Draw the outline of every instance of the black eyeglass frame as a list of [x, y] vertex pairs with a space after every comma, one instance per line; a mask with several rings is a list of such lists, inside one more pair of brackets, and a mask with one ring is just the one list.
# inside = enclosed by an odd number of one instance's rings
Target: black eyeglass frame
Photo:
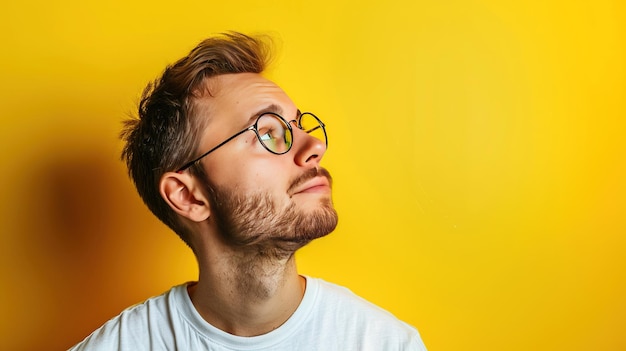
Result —
[[[293, 130], [291, 126], [291, 122], [296, 122], [298, 128], [308, 133], [315, 131], [321, 127], [324, 134], [325, 147], [328, 147], [328, 140], [325, 125], [315, 114], [308, 112], [301, 113], [296, 120], [288, 121], [279, 114], [272, 112], [265, 112], [258, 116], [254, 124], [238, 132], [203, 154], [191, 161], [185, 164], [176, 171], [181, 173], [211, 153], [243, 133], [251, 130], [255, 132], [258, 140], [264, 148], [272, 154], [281, 155], [286, 153], [293, 147]], [[260, 119], [266, 115], [272, 115], [279, 118], [286, 125], [291, 136], [292, 141], [288, 148], [283, 152], [276, 152], [267, 147], [261, 139], [257, 126]], [[311, 115], [319, 124], [319, 125], [309, 130], [304, 130], [301, 124], [302, 118], [305, 115]]]

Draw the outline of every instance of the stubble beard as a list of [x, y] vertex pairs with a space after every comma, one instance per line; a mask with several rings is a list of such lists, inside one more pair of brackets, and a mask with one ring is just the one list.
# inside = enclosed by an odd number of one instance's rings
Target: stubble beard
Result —
[[[269, 192], [259, 192], [251, 194], [242, 193], [235, 190], [207, 184], [207, 191], [212, 209], [212, 216], [224, 241], [233, 248], [253, 253], [261, 257], [279, 259], [288, 259], [299, 249], [315, 239], [325, 236], [334, 230], [338, 221], [338, 217], [331, 200], [330, 196], [319, 199], [319, 204], [313, 210], [305, 211], [298, 208], [293, 202], [281, 207], [273, 198]], [[290, 188], [316, 176], [325, 176], [332, 184], [332, 179], [325, 169], [321, 168], [312, 170], [293, 180]]]

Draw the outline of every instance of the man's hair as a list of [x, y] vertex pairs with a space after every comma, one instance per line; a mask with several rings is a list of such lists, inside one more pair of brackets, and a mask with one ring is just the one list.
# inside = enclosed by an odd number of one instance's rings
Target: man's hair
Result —
[[[166, 68], [160, 78], [148, 84], [143, 92], [138, 108], [138, 115], [124, 122], [121, 138], [125, 143], [122, 153], [122, 158], [126, 163], [130, 175], [142, 200], [156, 216], [173, 230], [190, 246], [188, 229], [180, 221], [177, 215], [162, 198], [159, 191], [159, 180], [165, 172], [176, 170], [198, 154], [198, 142], [205, 127], [206, 116], [200, 115], [209, 109], [198, 107], [199, 99], [206, 94], [213, 95], [206, 84], [207, 79], [218, 75], [234, 73], [261, 73], [265, 68], [269, 59], [269, 45], [261, 38], [232, 32], [205, 39], [185, 57]], [[194, 175], [202, 174], [200, 168], [195, 165], [189, 169]]]

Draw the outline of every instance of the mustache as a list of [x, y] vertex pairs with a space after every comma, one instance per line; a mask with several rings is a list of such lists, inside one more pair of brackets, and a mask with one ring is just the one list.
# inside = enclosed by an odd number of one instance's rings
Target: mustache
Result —
[[287, 191], [288, 194], [292, 194], [296, 189], [298, 187], [302, 184], [313, 178], [320, 176], [326, 177], [332, 190], [332, 178], [329, 172], [325, 168], [321, 167], [316, 167], [308, 170], [291, 181], [291, 185], [289, 187]]

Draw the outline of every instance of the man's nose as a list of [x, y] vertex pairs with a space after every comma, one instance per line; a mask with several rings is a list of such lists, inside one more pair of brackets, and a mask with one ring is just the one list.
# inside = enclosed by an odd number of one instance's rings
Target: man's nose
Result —
[[293, 148], [295, 152], [295, 162], [302, 167], [310, 164], [318, 165], [327, 149], [326, 142], [315, 137], [307, 133], [296, 126], [294, 126], [293, 131], [294, 136], [293, 139]]

